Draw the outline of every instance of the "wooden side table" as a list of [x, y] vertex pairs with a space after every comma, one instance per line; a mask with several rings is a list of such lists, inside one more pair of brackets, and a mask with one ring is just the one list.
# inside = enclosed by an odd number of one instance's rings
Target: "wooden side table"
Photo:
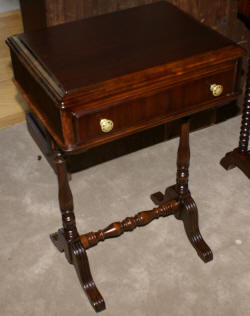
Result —
[[[59, 202], [62, 218], [63, 228], [51, 235], [51, 240], [60, 252], [64, 252], [68, 262], [74, 265], [83, 288], [95, 310], [99, 311], [105, 309], [105, 303], [92, 278], [88, 261], [86, 250], [107, 238], [118, 236], [125, 232], [147, 224], [157, 217], [173, 215], [182, 221], [188, 238], [197, 253], [205, 263], [213, 259], [211, 250], [203, 239], [199, 230], [197, 208], [188, 187], [190, 154], [189, 141], [189, 115], [236, 100], [240, 93], [239, 80], [241, 65], [240, 59], [246, 53], [241, 47], [191, 18], [169, 3], [163, 1], [157, 3], [58, 26], [36, 32], [29, 32], [8, 38], [6, 43], [10, 46], [15, 82], [29, 103], [31, 112], [27, 115], [28, 128], [32, 136], [57, 174], [59, 189]], [[152, 210], [140, 212], [136, 215], [111, 224], [104, 229], [80, 235], [77, 229], [68, 174], [73, 157], [82, 152], [128, 135], [174, 120], [179, 118], [183, 118], [177, 160], [177, 175], [175, 184], [162, 193], [152, 194], [152, 199], [158, 206]]]

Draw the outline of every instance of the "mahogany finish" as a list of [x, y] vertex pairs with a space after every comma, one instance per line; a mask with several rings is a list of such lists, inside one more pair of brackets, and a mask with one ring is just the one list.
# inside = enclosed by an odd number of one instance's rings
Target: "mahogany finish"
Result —
[[[52, 26], [98, 15], [121, 10], [155, 2], [159, 0], [111, 0], [107, 1], [99, 0], [35, 0], [20, 0], [23, 23], [25, 32]], [[93, 151], [88, 151], [78, 156], [77, 164], [86, 169], [90, 164], [94, 165], [120, 156], [165, 140], [177, 137], [180, 126], [180, 121], [176, 120], [162, 124], [161, 128], [152, 128], [145, 134], [142, 132], [133, 135], [133, 142], [129, 136], [119, 139], [118, 146], [116, 141], [102, 145], [100, 151], [95, 147]], [[235, 22], [237, 4], [235, 1], [227, 0], [207, 1], [201, 0], [169, 0], [167, 1], [175, 5], [198, 20], [237, 42], [239, 41], [244, 42], [246, 36]], [[231, 101], [228, 105], [203, 111], [192, 115], [192, 123], [190, 127], [190, 131], [197, 130], [213, 124], [218, 123], [227, 119], [233, 117], [239, 113], [239, 108], [236, 101]]]
[[[64, 97], [65, 101], [72, 95], [77, 94], [70, 90], [82, 89], [84, 93], [84, 87], [92, 85], [142, 70], [190, 57], [213, 50], [220, 49], [233, 44], [230, 40], [200, 24], [176, 8], [165, 2], [160, 2], [155, 5], [149, 5], [92, 18], [45, 29], [41, 31], [24, 33], [18, 37], [36, 56], [46, 67], [62, 86], [62, 93], [68, 92]], [[181, 19], [181, 25], [172, 26], [176, 18]], [[179, 41], [185, 29], [185, 40]], [[168, 46], [170, 41], [172, 44], [172, 48]], [[73, 105], [65, 104], [66, 108]], [[78, 67], [77, 75], [74, 70]], [[172, 28], [171, 32], [165, 32]], [[57, 57], [60, 51], [60, 58]], [[80, 92], [76, 91], [78, 96]]]
[[69, 184], [69, 180], [66, 167], [66, 161], [59, 152], [55, 151], [55, 164], [57, 169], [59, 193], [59, 201], [62, 217], [63, 229], [59, 229], [57, 233], [51, 234], [51, 239], [53, 243], [60, 252], [64, 252], [68, 262], [74, 265], [81, 284], [91, 304], [95, 310], [97, 312], [105, 309], [105, 303], [93, 280], [90, 270], [87, 254], [79, 241], [79, 235], [76, 226], [75, 217], [73, 209], [73, 198]]
[[163, 205], [167, 202], [174, 200], [179, 201], [179, 208], [174, 214], [176, 218], [183, 221], [184, 227], [188, 238], [195, 249], [200, 258], [205, 262], [210, 262], [213, 258], [213, 254], [211, 250], [204, 240], [201, 234], [199, 229], [198, 218], [198, 210], [195, 201], [194, 201], [188, 188], [189, 172], [190, 155], [189, 136], [189, 131], [190, 119], [184, 119], [181, 128], [180, 139], [177, 157], [177, 170], [176, 185], [171, 187], [167, 188], [164, 195], [160, 191], [152, 194], [151, 198], [154, 203], [159, 206]]
[[[189, 144], [189, 120], [185, 117], [204, 110], [208, 110], [236, 99], [241, 92], [239, 82], [241, 67], [241, 58], [246, 54], [242, 48], [196, 21], [167, 2], [161, 2], [153, 4], [76, 22], [11, 37], [6, 40], [11, 52], [15, 82], [30, 106], [30, 112], [27, 116], [28, 128], [32, 136], [57, 174], [59, 193], [59, 203], [63, 226], [57, 233], [51, 235], [51, 240], [60, 252], [64, 252], [68, 261], [74, 265], [83, 289], [95, 310], [99, 311], [105, 308], [105, 303], [92, 278], [87, 256], [86, 249], [109, 237], [119, 236], [124, 232], [149, 223], [155, 218], [174, 214], [177, 219], [182, 220], [188, 238], [200, 257], [205, 263], [213, 259], [212, 252], [200, 234], [198, 222], [198, 211], [188, 187], [190, 151]], [[141, 212], [120, 222], [113, 223], [103, 230], [96, 232], [79, 235], [76, 224], [71, 190], [69, 184], [70, 165], [78, 154], [101, 145], [115, 141], [117, 145], [119, 140], [126, 136], [133, 137], [135, 133], [146, 131], [163, 123], [183, 118], [177, 160], [177, 177], [176, 184], [166, 190], [165, 195], [159, 192], [151, 196], [158, 207], [150, 211]], [[80, 167], [74, 166], [74, 171]], [[99, 124], [104, 120], [105, 124]]]
[[[27, 33], [9, 38], [7, 42], [15, 54], [12, 59], [16, 81], [21, 87], [39, 119], [43, 121], [46, 128], [62, 149], [71, 153], [98, 145], [175, 119], [207, 109], [213, 105], [226, 103], [237, 98], [239, 92], [236, 78], [238, 73], [239, 57], [246, 53], [240, 47], [194, 20], [166, 2], [160, 2], [154, 5], [145, 6], [116, 13], [54, 27], [36, 32]], [[114, 130], [107, 135], [96, 131], [97, 125], [96, 118], [101, 119], [100, 114], [114, 115], [116, 120]], [[220, 98], [214, 98], [209, 89], [214, 80], [223, 81], [224, 90]], [[82, 135], [93, 133], [96, 138], [86, 141]], [[164, 108], [164, 93], [170, 93], [170, 97], [165, 96], [166, 102], [172, 102]], [[173, 29], [172, 24], [178, 17], [182, 21]], [[123, 114], [127, 106], [133, 107], [132, 113]], [[121, 27], [128, 19], [130, 27]], [[147, 107], [147, 112], [140, 111], [141, 107]], [[82, 41], [82, 34], [86, 33], [86, 39]], [[159, 109], [154, 106], [155, 102], [159, 104]], [[141, 27], [136, 26], [140, 19]], [[22, 58], [21, 66], [18, 59]], [[87, 114], [92, 114], [91, 120]], [[171, 40], [171, 45], [166, 44]], [[117, 109], [118, 104], [121, 108]]]
[[80, 239], [83, 246], [86, 249], [95, 245], [99, 242], [111, 237], [116, 237], [122, 235], [126, 231], [133, 231], [136, 227], [141, 226], [147, 225], [149, 223], [153, 220], [163, 216], [163, 217], [171, 215], [179, 208], [179, 204], [177, 200], [171, 200], [152, 210], [148, 211], [144, 211], [140, 212], [133, 217], [128, 217], [122, 221], [113, 223], [104, 229], [100, 230], [96, 232], [91, 232], [80, 236]]

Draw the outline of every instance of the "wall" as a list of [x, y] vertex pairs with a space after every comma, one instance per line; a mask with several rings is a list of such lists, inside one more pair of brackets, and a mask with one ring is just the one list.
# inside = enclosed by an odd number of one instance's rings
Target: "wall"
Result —
[[19, 5], [19, 1], [17, 0], [0, 0], [0, 13], [3, 12], [9, 11], [11, 10], [15, 10], [19, 8], [20, 7]]

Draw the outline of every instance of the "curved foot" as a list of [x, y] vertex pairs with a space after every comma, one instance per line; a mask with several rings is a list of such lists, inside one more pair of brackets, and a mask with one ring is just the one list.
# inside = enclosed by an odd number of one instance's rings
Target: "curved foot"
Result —
[[198, 212], [197, 207], [194, 201], [191, 196], [187, 196], [182, 202], [182, 207], [183, 207], [181, 216], [182, 222], [183, 220], [185, 230], [188, 237], [192, 245], [195, 249], [200, 258], [206, 263], [207, 262], [211, 261], [213, 258], [213, 254], [211, 250], [203, 239], [201, 234], [199, 230], [198, 221]]
[[72, 255], [73, 263], [75, 267], [78, 277], [83, 288], [91, 304], [97, 313], [105, 309], [105, 304], [104, 300], [101, 295], [94, 282], [91, 274], [88, 260], [86, 252], [82, 245], [80, 241], [75, 241], [77, 242], [72, 243]]
[[60, 241], [59, 233], [57, 232], [52, 234], [51, 233], [50, 238], [51, 240], [54, 245], [58, 250], [59, 252], [63, 252], [64, 250], [64, 248], [61, 239]]
[[176, 186], [174, 185], [167, 188], [164, 195], [160, 192], [151, 195], [151, 198], [155, 204], [160, 206], [170, 200], [180, 200], [180, 208], [174, 214], [177, 219], [183, 221], [184, 227], [188, 238], [193, 246], [197, 252], [198, 256], [205, 262], [209, 262], [213, 259], [213, 255], [211, 250], [203, 239], [201, 234], [199, 230], [198, 219], [198, 212], [197, 207], [189, 192], [183, 197], [179, 197], [176, 191]]
[[229, 170], [230, 170], [236, 167], [234, 160], [234, 153], [232, 152], [230, 152], [226, 154], [224, 158], [221, 159], [220, 163], [224, 169]]
[[65, 256], [70, 264], [72, 264], [72, 261], [71, 250], [69, 246], [69, 244], [65, 237], [63, 229], [59, 229], [58, 232], [51, 234], [50, 237], [51, 240], [54, 245], [58, 250], [58, 251], [66, 253], [65, 254]]
[[174, 199], [178, 200], [178, 193], [176, 191], [176, 186], [174, 185], [172, 186], [171, 186], [167, 188], [166, 188], [165, 192], [165, 196], [166, 200], [170, 200]]
[[227, 170], [229, 170], [235, 167], [238, 167], [250, 180], [250, 151], [244, 152], [246, 153], [241, 153], [237, 147], [236, 149], [235, 149], [231, 152], [226, 154], [224, 158], [220, 161], [220, 164]]
[[68, 242], [65, 237], [63, 229], [59, 229], [58, 232], [50, 235], [51, 241], [60, 252], [64, 252], [66, 257], [69, 262], [74, 265], [76, 271], [81, 284], [91, 304], [95, 310], [97, 312], [101, 311], [105, 309], [105, 303], [93, 280], [90, 270], [89, 264], [86, 252], [82, 245], [80, 241]]
[[158, 206], [160, 206], [163, 202], [165, 197], [162, 192], [157, 192], [153, 194], [152, 193], [150, 197], [154, 204]]
[[160, 206], [164, 203], [168, 202], [170, 200], [177, 200], [178, 198], [178, 194], [177, 194], [175, 189], [175, 185], [168, 187], [165, 192], [165, 196], [162, 192], [157, 192], [151, 195], [151, 199], [155, 205]]

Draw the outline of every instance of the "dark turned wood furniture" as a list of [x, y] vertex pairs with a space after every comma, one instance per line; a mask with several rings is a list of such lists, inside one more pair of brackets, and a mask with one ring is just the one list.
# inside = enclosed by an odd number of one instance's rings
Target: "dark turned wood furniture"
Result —
[[[246, 85], [245, 96], [243, 105], [243, 109], [242, 118], [240, 135], [238, 147], [231, 152], [227, 153], [220, 163], [227, 171], [237, 166], [250, 180], [250, 150], [248, 149], [249, 145], [250, 123], [250, 57], [248, 63], [248, 71], [246, 81]], [[250, 0], [239, 0], [238, 7], [238, 14], [239, 18], [243, 21], [249, 30], [250, 27]]]
[[[160, 0], [73, 0], [20, 0], [21, 11], [24, 29], [25, 32], [41, 29], [64, 23], [70, 22], [137, 6], [153, 3]], [[74, 157], [74, 164], [69, 164], [82, 170], [91, 166], [152, 145], [178, 136], [182, 120], [178, 119], [177, 120], [161, 124], [156, 127], [136, 133], [129, 137], [120, 138], [119, 140], [110, 142], [94, 148]], [[235, 22], [237, 5], [236, 1], [226, 0], [207, 1], [201, 0], [169, 0], [167, 1], [175, 5], [198, 20], [221, 33], [222, 35], [227, 36], [237, 42], [239, 41], [244, 42], [246, 36], [241, 31]], [[211, 108], [192, 115], [190, 125], [191, 132], [226, 120], [237, 115], [240, 110], [236, 101], [233, 101], [220, 107]]]
[[[60, 252], [64, 252], [67, 259], [75, 268], [82, 286], [94, 309], [98, 311], [105, 309], [105, 303], [92, 278], [87, 256], [86, 249], [109, 237], [113, 237], [147, 224], [155, 218], [172, 214], [183, 223], [187, 236], [197, 253], [205, 263], [213, 259], [212, 252], [200, 234], [198, 223], [198, 211], [188, 187], [190, 154], [189, 141], [189, 116], [200, 111], [224, 104], [236, 99], [241, 92], [239, 84], [241, 65], [241, 59], [245, 52], [242, 48], [195, 20], [167, 2], [160, 2], [153, 4], [74, 22], [34, 32], [30, 32], [8, 38], [7, 42], [11, 52], [15, 82], [29, 103], [30, 111], [27, 116], [28, 128], [32, 136], [57, 174], [59, 190], [59, 202], [62, 218], [62, 228], [56, 233], [51, 235], [51, 240]], [[80, 235], [77, 229], [68, 174], [75, 157], [80, 153], [135, 133], [179, 118], [183, 118], [177, 159], [177, 175], [176, 184], [166, 189], [165, 194], [158, 192], [150, 196], [157, 206], [153, 210], [141, 212], [136, 215], [114, 223], [101, 230]]]

